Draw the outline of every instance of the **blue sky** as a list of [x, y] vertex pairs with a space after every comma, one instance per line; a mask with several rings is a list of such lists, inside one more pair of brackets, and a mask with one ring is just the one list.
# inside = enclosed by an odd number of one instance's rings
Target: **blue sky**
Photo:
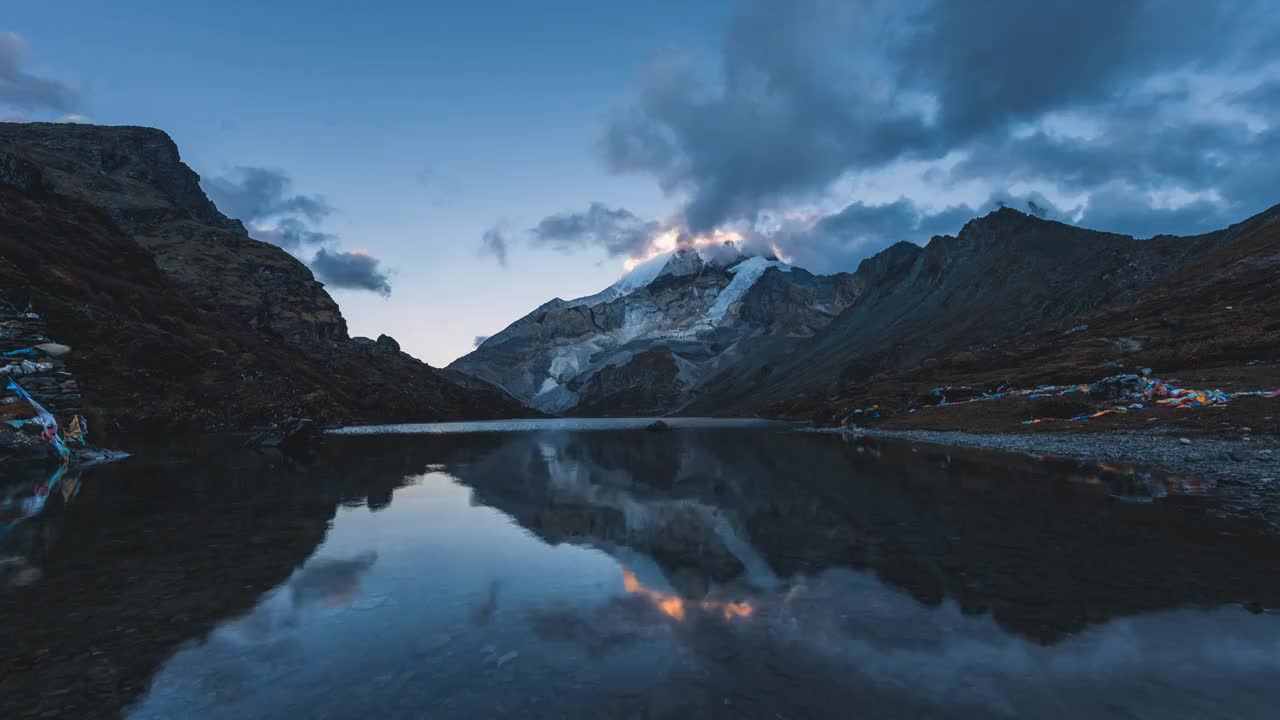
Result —
[[531, 224], [551, 211], [576, 207], [591, 198], [663, 215], [673, 204], [644, 178], [614, 176], [597, 160], [591, 140], [605, 113], [653, 54], [666, 47], [712, 44], [728, 6], [717, 3], [492, 2], [380, 3], [376, 10], [359, 3], [309, 2], [72, 2], [22, 3], [7, 7], [3, 25], [27, 41], [27, 72], [60, 79], [81, 89], [79, 112], [97, 123], [146, 125], [165, 129], [178, 143], [185, 161], [205, 178], [226, 173], [238, 166], [280, 168], [291, 177], [293, 192], [323, 195], [336, 211], [321, 225], [347, 248], [365, 248], [391, 269], [392, 296], [334, 289], [353, 334], [391, 333], [409, 351], [439, 366], [470, 350], [475, 336], [490, 334], [552, 297], [590, 294], [617, 279], [622, 262], [593, 252], [570, 255], [516, 249], [507, 269], [479, 253], [479, 238], [493, 223]]
[[0, 118], [48, 120], [74, 114], [98, 123], [152, 125], [171, 134], [220, 207], [270, 208], [262, 217], [241, 215], [258, 238], [278, 242], [312, 266], [341, 304], [353, 335], [391, 334], [408, 352], [441, 366], [549, 298], [592, 294], [616, 279], [625, 263], [657, 251], [656, 237], [685, 242], [723, 231], [818, 272], [852, 271], [860, 260], [897, 240], [924, 242], [1001, 203], [1081, 225], [1143, 236], [1213, 230], [1280, 203], [1280, 14], [1266, 0], [1177, 0], [1001, 2], [997, 0], [780, 0], [469, 2], [221, 2], [216, 4], [64, 1], [9, 3], [0, 22]]

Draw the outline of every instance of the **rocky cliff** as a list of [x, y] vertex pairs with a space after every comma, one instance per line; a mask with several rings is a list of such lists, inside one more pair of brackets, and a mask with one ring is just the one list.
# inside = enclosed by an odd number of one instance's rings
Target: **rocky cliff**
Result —
[[128, 429], [146, 425], [216, 428], [242, 427], [293, 414], [307, 414], [327, 422], [380, 422], [499, 417], [525, 414], [525, 410], [505, 393], [476, 382], [464, 388], [448, 376], [401, 352], [393, 340], [360, 342], [351, 339], [336, 304], [306, 266], [277, 247], [250, 238], [240, 222], [223, 216], [201, 191], [198, 176], [181, 161], [176, 146], [165, 133], [148, 128], [0, 123], [0, 298], [15, 307], [32, 308], [46, 320], [51, 334], [74, 349], [65, 360], [80, 379], [85, 408], [98, 430]]

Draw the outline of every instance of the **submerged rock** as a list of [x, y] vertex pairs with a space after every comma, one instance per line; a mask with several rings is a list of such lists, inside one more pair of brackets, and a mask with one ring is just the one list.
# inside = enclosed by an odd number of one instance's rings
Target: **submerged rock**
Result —
[[320, 429], [311, 419], [290, 417], [272, 426], [253, 435], [246, 444], [251, 447], [266, 449], [277, 449], [285, 452], [305, 449], [313, 445], [318, 441], [320, 434]]
[[666, 431], [670, 430], [670, 426], [662, 420], [658, 420], [646, 426], [646, 430], [658, 432], [659, 431]]

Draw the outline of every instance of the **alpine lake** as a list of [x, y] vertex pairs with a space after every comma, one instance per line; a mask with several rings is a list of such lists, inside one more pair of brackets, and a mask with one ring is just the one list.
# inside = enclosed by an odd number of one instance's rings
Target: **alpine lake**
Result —
[[1113, 466], [818, 433], [763, 421], [675, 420], [666, 432], [645, 431], [646, 420], [533, 421], [365, 428], [327, 436], [315, 451], [298, 457], [243, 449], [238, 438], [212, 436], [138, 445], [125, 461], [55, 475], [4, 476], [0, 494], [0, 710], [5, 718], [694, 718], [1280, 718], [1280, 535], [1270, 525], [1224, 512], [1217, 489], [1194, 478]]

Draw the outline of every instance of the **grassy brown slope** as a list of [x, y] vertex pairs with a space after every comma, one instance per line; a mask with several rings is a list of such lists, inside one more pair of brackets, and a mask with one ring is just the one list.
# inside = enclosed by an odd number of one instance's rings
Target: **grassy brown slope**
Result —
[[1036, 417], [1069, 416], [1098, 405], [1080, 396], [1034, 400], [1016, 398], [906, 412], [909, 401], [926, 396], [934, 387], [963, 385], [993, 390], [1004, 384], [1019, 388], [1093, 381], [1112, 374], [1149, 367], [1161, 378], [1177, 377], [1179, 386], [1228, 390], [1280, 389], [1280, 212], [1280, 206], [1227, 231], [1233, 238], [1220, 249], [1174, 272], [1138, 294], [1045, 331], [1027, 334], [981, 349], [928, 360], [907, 371], [845, 382], [825, 392], [801, 395], [764, 407], [762, 414], [829, 422], [854, 408], [881, 404], [884, 427], [1002, 431], [1031, 429], [1042, 432], [1104, 431], [1115, 428], [1170, 424], [1182, 431], [1232, 435], [1247, 426], [1255, 433], [1279, 433], [1280, 401], [1244, 398], [1224, 407], [1183, 410], [1163, 408], [1079, 422], [1023, 426], [1022, 421]]

